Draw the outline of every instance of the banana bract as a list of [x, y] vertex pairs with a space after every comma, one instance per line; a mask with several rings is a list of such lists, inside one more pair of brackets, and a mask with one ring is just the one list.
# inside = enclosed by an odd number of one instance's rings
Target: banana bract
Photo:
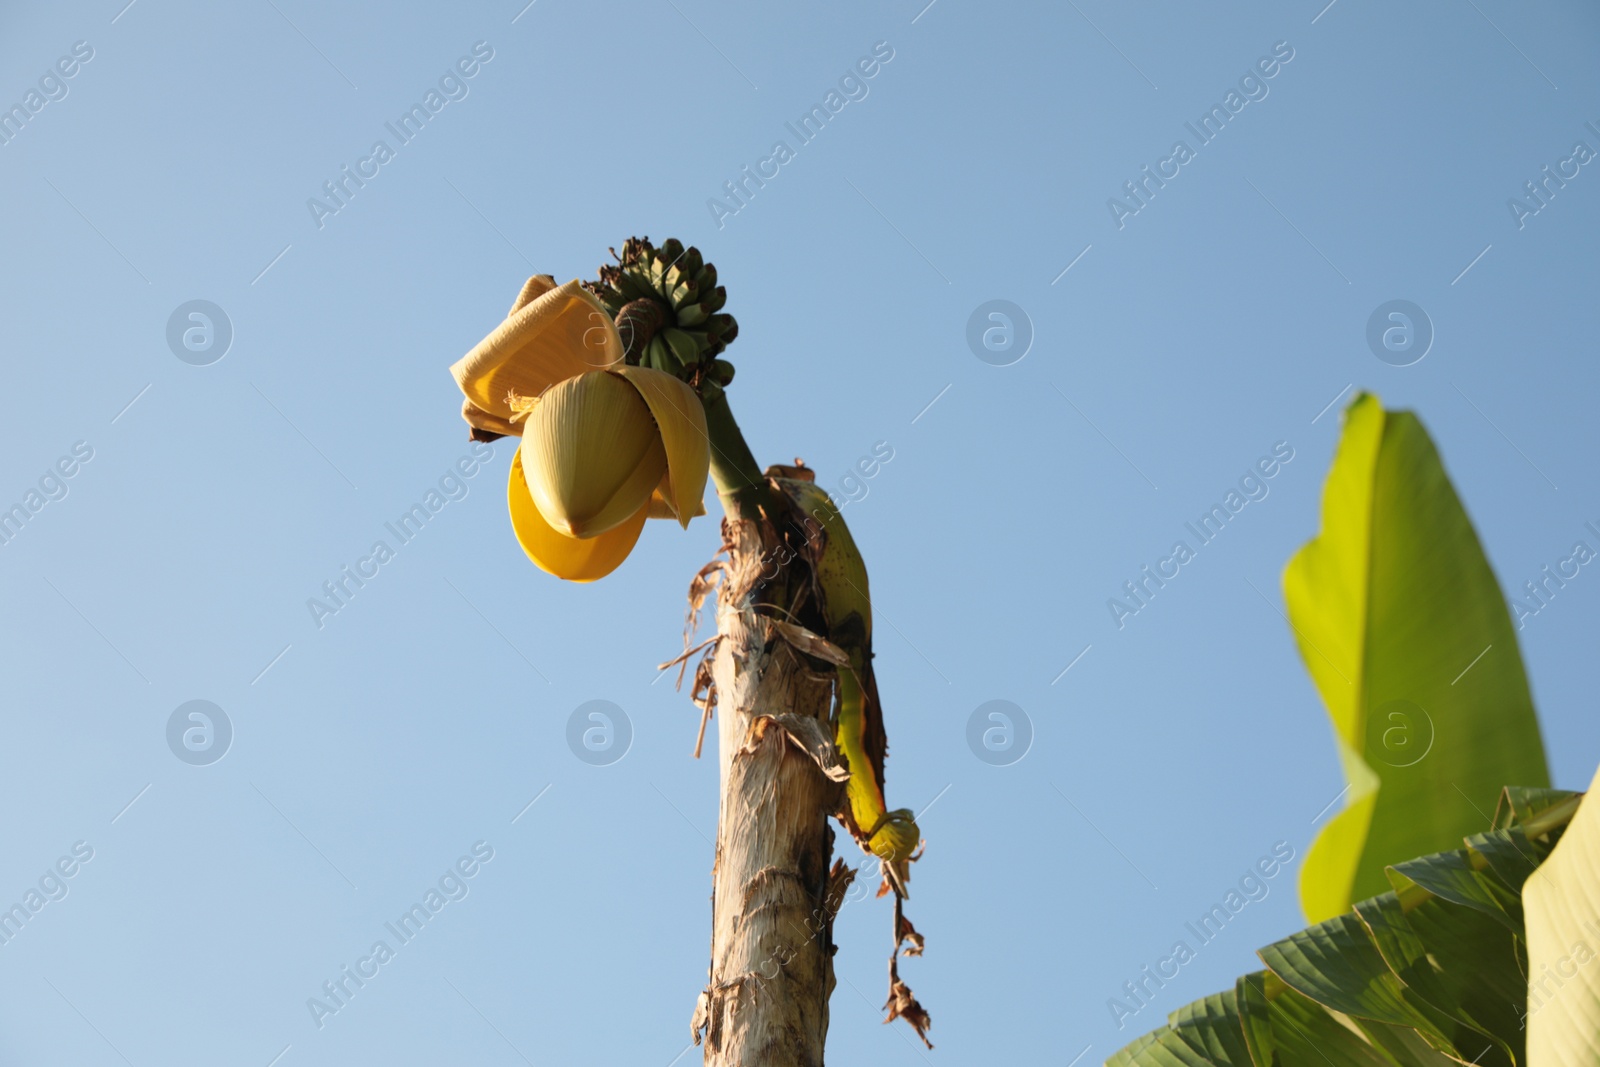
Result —
[[612, 572], [633, 549], [646, 518], [675, 518], [685, 527], [692, 516], [704, 513], [702, 499], [709, 468], [709, 446], [703, 406], [693, 388], [671, 374], [624, 363], [624, 346], [609, 313], [577, 280], [558, 286], [550, 276], [535, 276], [525, 285], [504, 322], [450, 369], [464, 395], [463, 416], [476, 430], [523, 437], [509, 474], [508, 507], [517, 539], [534, 564], [562, 579], [590, 582]]
[[526, 420], [521, 448], [524, 476], [536, 507], [556, 530], [574, 538], [591, 538], [617, 527], [645, 505], [667, 469], [665, 450], [648, 408], [638, 391], [623, 378], [601, 370], [565, 380], [546, 390]]

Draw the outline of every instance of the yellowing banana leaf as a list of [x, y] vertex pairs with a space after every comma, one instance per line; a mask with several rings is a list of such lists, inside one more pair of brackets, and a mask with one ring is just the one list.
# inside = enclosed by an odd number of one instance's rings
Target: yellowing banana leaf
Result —
[[1600, 804], [1593, 802], [1600, 779], [1600, 771], [1561, 840], [1522, 887], [1529, 966], [1527, 1037], [1528, 1063], [1533, 1067], [1587, 1067], [1600, 1062], [1600, 918]]
[[1302, 907], [1313, 923], [1347, 912], [1353, 901], [1386, 891], [1385, 866], [1459, 846], [1465, 836], [1485, 829], [1503, 783], [1547, 786], [1547, 771], [1538, 727], [1508, 610], [1481, 546], [1425, 429], [1411, 412], [1385, 412], [1376, 396], [1361, 393], [1345, 411], [1343, 435], [1323, 490], [1322, 530], [1291, 559], [1283, 580], [1289, 618], [1303, 659], [1329, 711], [1349, 788], [1344, 808], [1326, 824], [1308, 851], [1300, 877]]

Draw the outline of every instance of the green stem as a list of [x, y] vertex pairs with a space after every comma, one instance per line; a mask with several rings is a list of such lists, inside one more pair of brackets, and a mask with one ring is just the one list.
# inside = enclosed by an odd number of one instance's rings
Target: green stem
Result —
[[711, 474], [726, 512], [731, 517], [750, 519], [758, 518], [760, 505], [768, 500], [770, 488], [762, 471], [750, 450], [734, 418], [725, 393], [704, 402], [711, 452]]

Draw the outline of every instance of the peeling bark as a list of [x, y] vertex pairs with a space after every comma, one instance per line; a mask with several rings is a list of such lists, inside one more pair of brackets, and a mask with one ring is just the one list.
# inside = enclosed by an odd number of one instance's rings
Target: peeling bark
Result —
[[774, 580], [772, 558], [780, 538], [766, 521], [727, 519], [723, 527], [728, 554], [716, 603], [719, 638], [710, 654], [709, 672], [718, 728], [721, 795], [713, 894], [713, 927], [709, 983], [699, 998], [692, 1025], [696, 1040], [705, 1042], [704, 1063], [716, 1067], [822, 1067], [828, 1021], [828, 1000], [834, 986], [832, 925], [851, 874], [841, 863], [830, 870], [833, 836], [828, 817], [839, 807], [842, 767], [828, 729], [833, 679], [812, 669], [794, 647], [771, 597], [787, 601], [785, 573]]

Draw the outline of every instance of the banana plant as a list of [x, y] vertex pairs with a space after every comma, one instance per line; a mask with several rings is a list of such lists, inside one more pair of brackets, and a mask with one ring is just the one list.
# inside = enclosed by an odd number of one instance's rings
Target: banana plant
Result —
[[1549, 784], [1542, 742], [1508, 607], [1468, 518], [1424, 426], [1410, 411], [1386, 412], [1375, 395], [1362, 393], [1347, 407], [1339, 446], [1323, 490], [1321, 532], [1291, 559], [1282, 577], [1288, 616], [1302, 658], [1330, 714], [1348, 787], [1343, 809], [1325, 825], [1308, 852], [1300, 877], [1301, 903], [1309, 921], [1318, 921], [1348, 911], [1351, 901], [1383, 890], [1388, 865], [1449, 846], [1483, 824], [1501, 784], [1514, 781], [1538, 788]]
[[[1414, 414], [1385, 412], [1375, 396], [1360, 394], [1347, 409], [1340, 444], [1324, 489], [1322, 531], [1290, 561], [1283, 578], [1291, 625], [1305, 663], [1328, 708], [1349, 786], [1346, 807], [1316, 838], [1301, 873], [1302, 905], [1315, 925], [1258, 951], [1266, 969], [1242, 976], [1233, 988], [1192, 1003], [1106, 1061], [1110, 1067], [1439, 1067], [1454, 1063], [1506, 1067], [1575, 1067], [1600, 1063], [1600, 964], [1600, 873], [1600, 801], [1549, 788], [1542, 744], [1507, 607], [1432, 442]], [[1492, 821], [1485, 817], [1485, 788], [1500, 792]], [[1526, 787], [1490, 787], [1521, 774]]]
[[1465, 837], [1462, 847], [1394, 864], [1385, 870], [1390, 889], [1259, 951], [1265, 969], [1239, 977], [1233, 988], [1178, 1008], [1161, 1027], [1131, 1043], [1105, 1061], [1107, 1067], [1444, 1067], [1459, 1063], [1493, 1067], [1592, 1067], [1600, 1058], [1600, 965], [1595, 962], [1600, 932], [1600, 801], [1594, 800], [1599, 774], [1587, 795], [1540, 788], [1505, 788], [1490, 830]]
[[691, 697], [702, 707], [701, 736], [714, 711], [718, 722], [722, 791], [714, 872], [711, 968], [690, 1024], [708, 1065], [822, 1063], [833, 974], [833, 922], [855, 871], [833, 855], [828, 819], [834, 816], [883, 872], [879, 896], [894, 893], [886, 1022], [904, 1017], [926, 1044], [929, 1017], [897, 973], [900, 955], [920, 955], [924, 943], [902, 908], [922, 837], [910, 810], [887, 810], [884, 790], [887, 737], [872, 668], [872, 614], [865, 563], [836, 507], [803, 464], [759, 468], [735, 421], [725, 393], [736, 372], [722, 354], [739, 333], [714, 266], [680, 242], [630, 238], [594, 280], [558, 283], [548, 274], [528, 279], [504, 321], [450, 369], [464, 396], [462, 414], [475, 440], [521, 437], [508, 477], [508, 507], [514, 535], [533, 564], [560, 579], [586, 583], [605, 577], [625, 562], [650, 518], [674, 520], [685, 528], [700, 514], [707, 477], [714, 481], [725, 514], [720, 553], [690, 583], [690, 630], [713, 589], [718, 599], [716, 637], [673, 661], [684, 664], [702, 648]]

